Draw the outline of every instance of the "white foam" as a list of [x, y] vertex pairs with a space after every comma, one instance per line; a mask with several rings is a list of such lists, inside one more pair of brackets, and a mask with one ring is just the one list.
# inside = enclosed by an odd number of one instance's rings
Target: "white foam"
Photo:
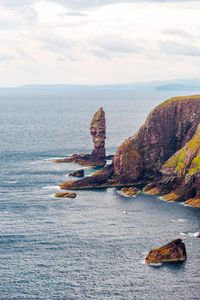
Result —
[[62, 190], [61, 189], [58, 185], [51, 185], [53, 186], [48, 186], [42, 187], [42, 189], [49, 190], [56, 190], [54, 189], [58, 190]]
[[144, 265], [158, 267], [160, 266], [164, 263], [154, 263], [146, 264], [145, 260], [142, 260], [141, 263], [142, 264]]
[[17, 182], [18, 181], [6, 180], [2, 182], [5, 182], [3, 183], [16, 184]]
[[194, 232], [196, 233], [189, 232], [183, 233], [185, 232], [180, 232], [180, 235], [192, 237], [198, 237], [200, 234], [200, 232]]
[[151, 263], [147, 265], [151, 266], [158, 267], [162, 265], [164, 263]]
[[67, 157], [61, 156], [59, 157], [52, 157], [44, 159], [42, 160], [45, 161], [51, 161], [57, 159], [64, 159]]
[[170, 221], [174, 222], [179, 223], [184, 223], [186, 221], [183, 219], [173, 219]]
[[137, 194], [135, 195], [129, 196], [125, 194], [121, 191], [117, 191], [118, 194], [124, 197], [129, 198], [131, 197], [132, 198], [137, 196]]

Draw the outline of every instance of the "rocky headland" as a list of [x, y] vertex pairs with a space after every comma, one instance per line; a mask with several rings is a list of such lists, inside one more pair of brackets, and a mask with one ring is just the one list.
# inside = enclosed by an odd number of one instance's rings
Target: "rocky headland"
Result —
[[[79, 189], [100, 188], [116, 186], [143, 186], [143, 190], [150, 194], [162, 195], [163, 199], [169, 201], [185, 201], [186, 205], [200, 208], [200, 95], [195, 96], [181, 97], [172, 98], [157, 106], [148, 116], [146, 121], [136, 134], [124, 141], [115, 154], [111, 164], [106, 166], [101, 170], [88, 177], [76, 181], [72, 181], [61, 184], [60, 187], [64, 189]], [[105, 131], [94, 126], [93, 132], [94, 140], [99, 136], [105, 136]], [[104, 142], [100, 139], [95, 149], [101, 149], [102, 157], [105, 152], [100, 148], [104, 147]], [[101, 109], [95, 115], [103, 114]], [[99, 128], [105, 128], [103, 125]]]
[[74, 154], [70, 157], [69, 158], [61, 159], [54, 160], [55, 163], [65, 163], [74, 162], [79, 164], [80, 165], [97, 167], [105, 165], [106, 161], [105, 141], [106, 137], [106, 124], [105, 113], [102, 107], [100, 107], [100, 108], [94, 115], [91, 122], [90, 127], [90, 133], [92, 136], [94, 146], [93, 150], [91, 154]]

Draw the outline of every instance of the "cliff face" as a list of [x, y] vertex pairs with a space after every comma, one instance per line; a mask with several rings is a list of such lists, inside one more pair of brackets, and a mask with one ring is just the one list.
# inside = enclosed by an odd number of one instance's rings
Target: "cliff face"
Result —
[[178, 151], [165, 163], [161, 169], [162, 177], [160, 183], [159, 183], [161, 191], [167, 192], [167, 189], [171, 188], [172, 192], [162, 197], [167, 200], [184, 200], [195, 197], [200, 199], [200, 124], [199, 124], [194, 135], [190, 141], [183, 147]]
[[[98, 187], [127, 185], [147, 184], [143, 190], [153, 194], [166, 194], [163, 198], [168, 201], [173, 200], [189, 200], [185, 203], [195, 207], [200, 207], [200, 96], [179, 97], [170, 99], [159, 105], [149, 114], [145, 123], [138, 131], [135, 135], [126, 140], [118, 149], [113, 159], [113, 163], [111, 166], [112, 171], [107, 175], [104, 169], [98, 173], [104, 175], [101, 183], [101, 175], [98, 179]], [[91, 176], [89, 180], [85, 179], [67, 185], [68, 188], [85, 188], [87, 182], [87, 188], [95, 188], [95, 177]]]
[[[120, 175], [124, 173], [124, 169], [126, 173], [131, 173], [133, 178], [137, 179], [141, 176], [151, 176], [158, 172], [162, 166], [169, 157], [185, 145], [193, 136], [198, 124], [200, 121], [200, 96], [196, 97], [173, 98], [156, 107], [149, 115], [145, 123], [134, 136], [128, 139], [125, 144], [120, 146], [114, 158], [114, 166], [116, 174]], [[126, 152], [125, 146], [128, 142], [134, 149], [135, 153], [137, 153], [141, 161], [139, 171], [139, 166], [135, 171], [132, 166], [135, 162], [129, 160], [125, 161], [119, 166], [119, 160], [122, 160]], [[137, 158], [136, 163], [138, 166], [138, 160]]]

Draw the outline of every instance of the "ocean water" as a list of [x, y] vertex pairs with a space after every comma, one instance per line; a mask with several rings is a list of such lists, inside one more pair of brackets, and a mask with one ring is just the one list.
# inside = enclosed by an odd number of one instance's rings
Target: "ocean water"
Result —
[[[167, 203], [154, 196], [140, 195], [128, 198], [120, 194], [117, 188], [98, 190], [78, 191], [79, 196], [75, 199], [54, 198], [54, 194], [59, 190], [58, 184], [69, 180], [68, 174], [80, 167], [74, 164], [53, 164], [52, 159], [56, 157], [63, 157], [76, 153], [90, 153], [92, 148], [89, 126], [93, 114], [101, 105], [105, 109], [107, 121], [107, 134], [106, 145], [108, 154], [114, 153], [122, 141], [133, 134], [141, 126], [150, 110], [162, 101], [175, 94], [175, 92], [133, 92], [131, 97], [123, 97], [123, 93], [117, 99], [80, 97], [73, 99], [64, 95], [36, 94], [27, 91], [19, 93], [0, 93], [0, 266], [0, 299], [199, 299], [200, 291], [200, 240], [192, 234], [200, 230], [200, 211], [177, 203]], [[186, 246], [188, 257], [187, 261], [183, 263], [164, 264], [156, 266], [149, 266], [144, 264], [145, 257], [151, 249], [167, 243], [177, 238], [182, 238]], [[95, 170], [86, 168], [86, 174], [91, 174]]]

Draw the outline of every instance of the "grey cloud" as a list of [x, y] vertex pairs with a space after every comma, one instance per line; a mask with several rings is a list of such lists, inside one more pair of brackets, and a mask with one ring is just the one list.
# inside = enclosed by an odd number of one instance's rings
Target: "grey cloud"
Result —
[[26, 19], [27, 22], [32, 24], [36, 22], [38, 17], [36, 10], [32, 7], [33, 4], [37, 2], [40, 2], [40, 0], [0, 0], [0, 6], [8, 9], [11, 11], [13, 11], [19, 13], [22, 17]]
[[13, 60], [16, 58], [14, 56], [8, 55], [1, 55], [0, 53], [0, 62], [9, 61], [9, 60]]
[[90, 40], [91, 45], [93, 46], [92, 53], [95, 55], [104, 57], [108, 58], [112, 54], [119, 54], [117, 55], [123, 54], [127, 54], [140, 53], [143, 51], [143, 47], [141, 47], [138, 43], [122, 37], [113, 35], [112, 36], [108, 35], [110, 36], [106, 36], [95, 38]]
[[63, 56], [71, 60], [71, 61], [75, 61], [78, 60], [78, 59], [75, 53], [77, 48], [79, 49], [79, 42], [75, 40], [66, 38], [65, 39], [54, 34], [54, 35], [47, 33], [49, 34], [47, 34], [43, 36], [35, 36], [34, 38], [42, 43], [41, 49], [45, 49], [49, 51]]
[[[140, 2], [153, 3], [174, 3], [193, 2], [197, 2], [200, 0], [140, 0], [142, 1], [134, 0], [48, 0], [46, 1], [52, 2], [58, 4], [58, 3], [68, 8], [75, 9], [82, 9], [93, 8], [106, 5], [121, 3], [136, 3]], [[0, 5], [11, 9], [25, 7], [29, 7], [36, 3], [41, 2], [41, 0], [0, 0]]]
[[60, 3], [60, 4], [65, 6], [66, 7], [74, 9], [79, 9], [83, 10], [89, 8], [93, 8], [101, 6], [109, 5], [109, 4], [128, 3], [136, 3], [140, 2], [153, 3], [175, 3], [190, 2], [194, 1], [198, 2], [200, 0], [140, 0], [142, 1], [134, 0], [50, 0], [51, 2]]
[[65, 14], [62, 14], [66, 16], [79, 17], [86, 17], [87, 15], [87, 14], [79, 12], [69, 12]]
[[178, 36], [185, 39], [185, 38], [190, 40], [194, 40], [195, 39], [193, 34], [190, 33], [182, 29], [178, 28], [169, 28], [162, 30], [161, 33], [168, 35]]
[[91, 52], [94, 56], [106, 59], [108, 59], [108, 60], [112, 58], [112, 56], [108, 53], [105, 51], [101, 49], [91, 49]]
[[164, 41], [160, 42], [160, 50], [164, 53], [168, 54], [169, 55], [178, 55], [196, 57], [200, 57], [200, 48], [193, 46], [182, 44], [176, 42], [168, 41]]

